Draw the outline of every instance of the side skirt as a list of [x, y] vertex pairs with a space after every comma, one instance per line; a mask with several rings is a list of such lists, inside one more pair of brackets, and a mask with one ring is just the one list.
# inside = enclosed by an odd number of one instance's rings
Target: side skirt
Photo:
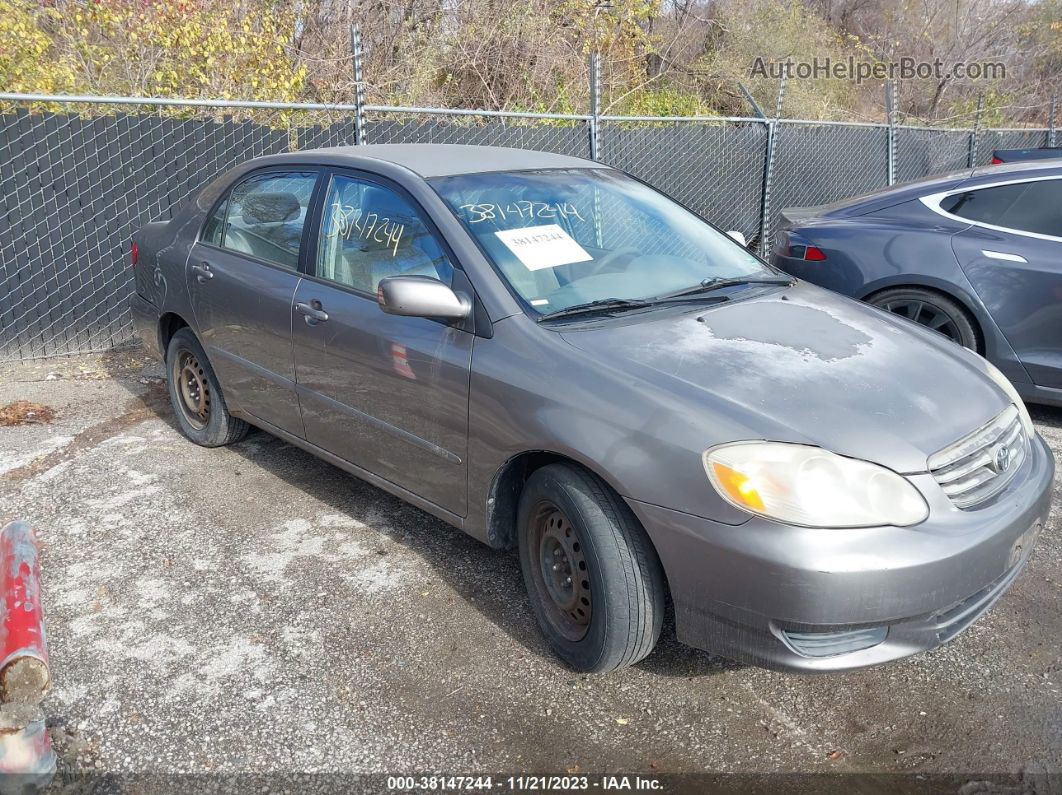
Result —
[[1024, 383], [1016, 383], [1015, 387], [1024, 400], [1029, 403], [1058, 407], [1062, 407], [1062, 388], [1047, 387]]
[[320, 458], [330, 464], [391, 494], [467, 533], [465, 519], [393, 483], [347, 461], [301, 438], [291, 434], [267, 422], [245, 412], [232, 412], [234, 416], [238, 416], [253, 425], [275, 436]]

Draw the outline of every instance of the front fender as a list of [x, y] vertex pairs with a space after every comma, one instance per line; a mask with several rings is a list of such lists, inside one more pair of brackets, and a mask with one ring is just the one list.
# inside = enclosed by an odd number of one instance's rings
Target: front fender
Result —
[[[554, 333], [528, 333], [518, 325], [533, 322], [522, 315], [496, 324], [494, 338], [476, 340], [473, 355], [469, 403], [468, 502], [467, 532], [487, 542], [490, 505], [497, 476], [515, 456], [536, 451], [572, 460], [599, 476], [623, 497], [666, 506], [736, 526], [748, 520], [748, 515], [727, 504], [710, 486], [700, 458], [715, 437], [741, 438], [742, 430], [729, 419], [713, 416], [702, 406], [697, 414], [672, 393], [647, 384], [641, 379], [593, 362]], [[653, 405], [649, 415], [639, 415], [639, 406]], [[652, 401], [646, 401], [646, 389], [656, 392]]]

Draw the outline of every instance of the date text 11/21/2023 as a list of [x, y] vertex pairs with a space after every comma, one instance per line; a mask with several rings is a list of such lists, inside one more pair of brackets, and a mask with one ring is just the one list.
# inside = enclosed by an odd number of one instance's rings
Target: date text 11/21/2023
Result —
[[387, 790], [398, 792], [445, 791], [480, 791], [497, 790], [515, 792], [584, 791], [594, 790], [613, 791], [657, 791], [663, 789], [663, 784], [658, 778], [639, 775], [607, 775], [596, 777], [579, 775], [466, 776], [438, 776], [387, 776]]

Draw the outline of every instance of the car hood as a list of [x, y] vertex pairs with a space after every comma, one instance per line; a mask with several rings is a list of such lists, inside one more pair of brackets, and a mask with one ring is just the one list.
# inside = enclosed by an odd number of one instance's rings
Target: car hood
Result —
[[[814, 444], [844, 455], [872, 461], [903, 473], [926, 472], [928, 457], [990, 420], [1008, 405], [1004, 392], [979, 369], [977, 357], [931, 331], [804, 282], [691, 312], [654, 311], [564, 330], [564, 339], [599, 363], [640, 379], [645, 389], [662, 389], [685, 399], [694, 429], [718, 434], [713, 444], [745, 438]], [[703, 420], [717, 427], [704, 429]]]

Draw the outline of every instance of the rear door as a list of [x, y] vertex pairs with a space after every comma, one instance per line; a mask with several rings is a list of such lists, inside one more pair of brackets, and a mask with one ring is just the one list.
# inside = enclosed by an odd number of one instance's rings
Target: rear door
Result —
[[214, 210], [199, 240], [192, 247], [186, 266], [190, 295], [201, 340], [232, 406], [294, 435], [305, 436], [295, 386], [291, 346], [292, 302], [301, 277], [298, 268], [305, 249], [306, 221], [319, 172], [311, 168], [258, 170], [237, 183]]
[[1062, 177], [1021, 181], [974, 189], [946, 197], [941, 202], [941, 210], [970, 222], [972, 226], [953, 236], [952, 243], [957, 259], [981, 299], [1034, 382], [1041, 386], [1062, 388]]
[[295, 294], [292, 334], [296, 375], [307, 440], [459, 516], [464, 516], [466, 499], [465, 473], [469, 383], [473, 336], [466, 324], [449, 324], [425, 318], [384, 314], [375, 301], [380, 278], [404, 274], [430, 276], [452, 285], [455, 275], [451, 259], [427, 217], [397, 186], [360, 174], [337, 172], [331, 176], [323, 202], [315, 256]]

